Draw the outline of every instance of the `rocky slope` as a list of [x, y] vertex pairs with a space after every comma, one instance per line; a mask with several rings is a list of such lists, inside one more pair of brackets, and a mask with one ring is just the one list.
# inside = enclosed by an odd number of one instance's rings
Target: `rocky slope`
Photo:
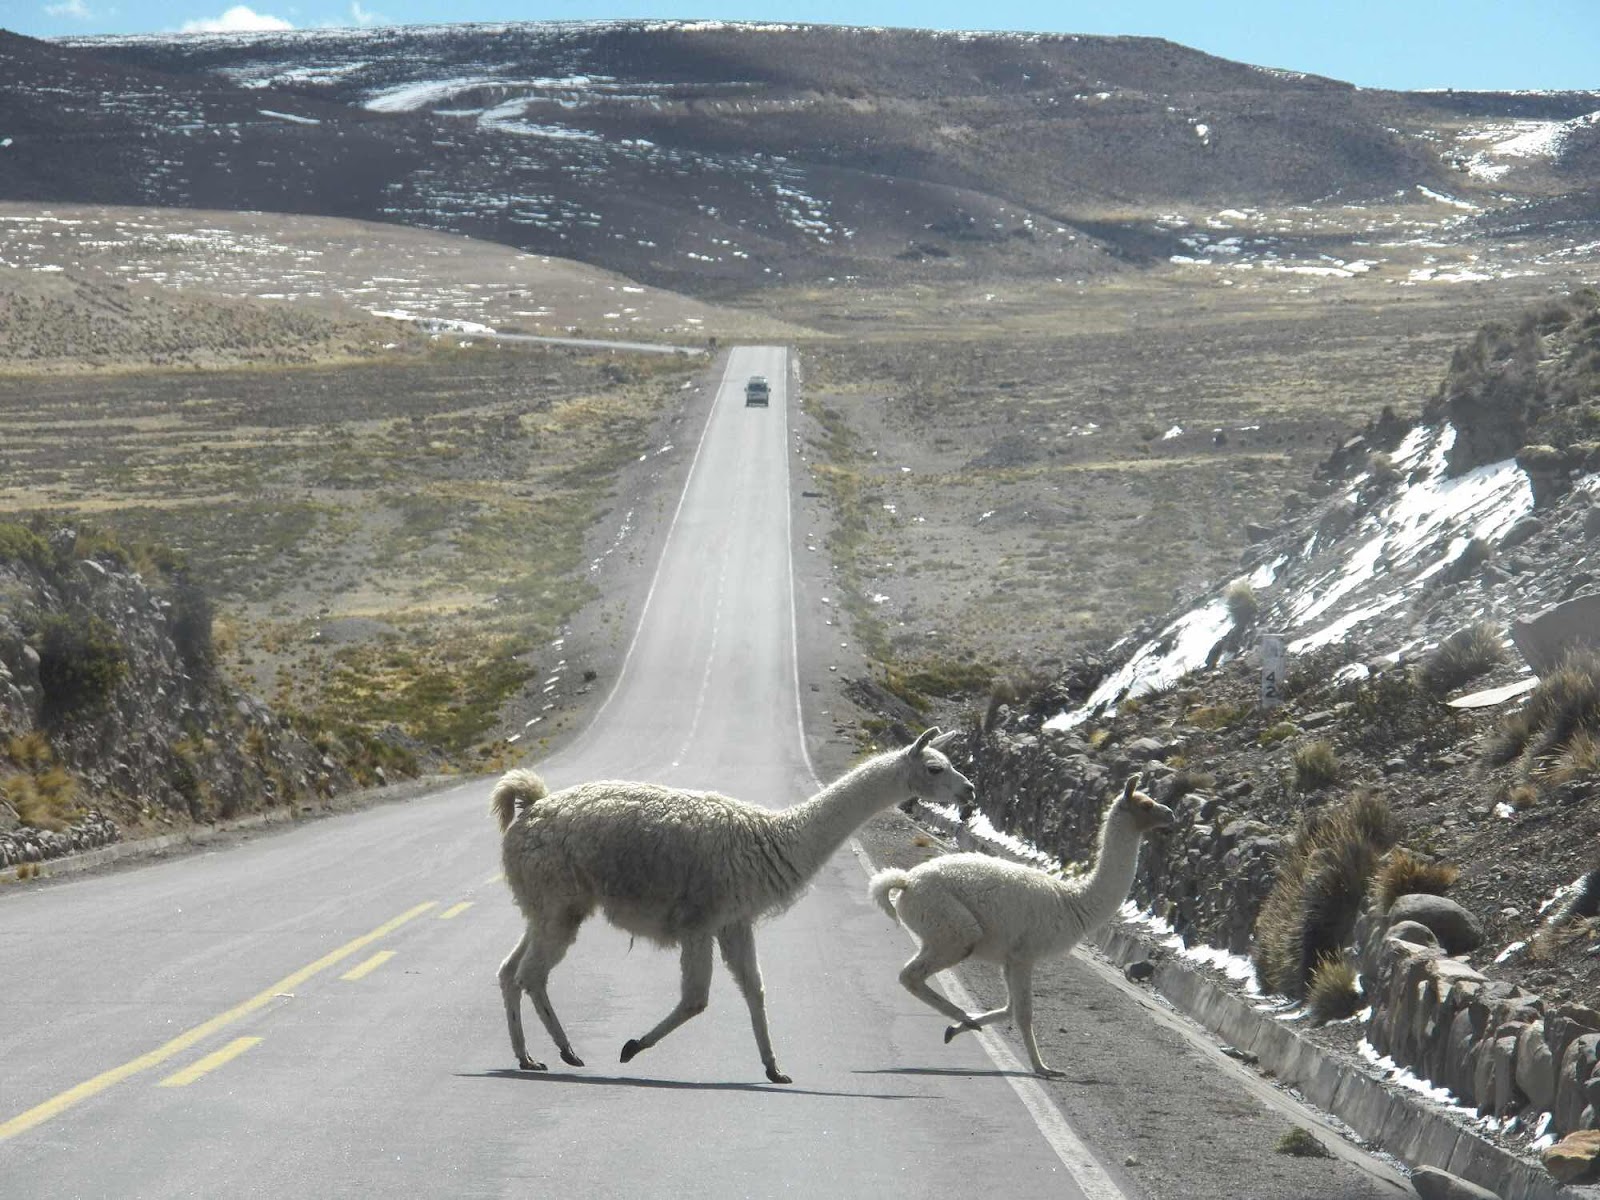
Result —
[[[1520, 1150], [1598, 1124], [1591, 1077], [1600, 1040], [1600, 928], [1592, 883], [1600, 858], [1600, 659], [1533, 673], [1506, 641], [1516, 623], [1561, 601], [1595, 595], [1600, 483], [1594, 438], [1600, 403], [1600, 297], [1592, 289], [1487, 328], [1462, 349], [1417, 423], [1386, 416], [1342, 446], [1245, 555], [1245, 577], [1200, 596], [1099, 656], [1086, 657], [1026, 695], [998, 695], [968, 738], [974, 778], [991, 824], [1068, 863], [1086, 859], [1107, 792], [1134, 770], [1178, 812], [1177, 827], [1147, 850], [1133, 897], [1190, 944], [1261, 958], [1275, 931], [1261, 917], [1306, 836], [1354, 797], [1383, 806], [1391, 830], [1367, 863], [1340, 880], [1343, 892], [1307, 892], [1293, 918], [1293, 938], [1317, 938], [1361, 967], [1366, 1043], [1494, 1120], [1490, 1131]], [[1401, 912], [1369, 898], [1367, 889], [1394, 846], [1456, 878], [1440, 905], [1450, 916], [1404, 941], [1383, 934]], [[1266, 631], [1283, 635], [1290, 655], [1280, 704], [1264, 707], [1257, 639]], [[1518, 685], [1518, 694], [1468, 708], [1446, 702], [1495, 685]], [[1353, 1053], [1354, 1032], [1330, 1035]]]
[[417, 759], [406, 747], [354, 731], [333, 732], [284, 717], [226, 685], [216, 673], [209, 602], [177, 562], [149, 551], [130, 551], [86, 530], [0, 524], [0, 867], [30, 863], [123, 838], [272, 808], [321, 804], [337, 793], [417, 772]]

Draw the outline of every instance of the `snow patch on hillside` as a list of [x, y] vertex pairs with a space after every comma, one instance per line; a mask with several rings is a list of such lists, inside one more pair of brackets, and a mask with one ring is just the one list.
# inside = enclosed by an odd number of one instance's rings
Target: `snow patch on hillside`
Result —
[[[1262, 607], [1263, 627], [1286, 635], [1291, 656], [1337, 642], [1361, 628], [1395, 652], [1405, 648], [1406, 630], [1397, 623], [1385, 631], [1381, 619], [1413, 598], [1478, 538], [1493, 545], [1534, 506], [1528, 477], [1513, 459], [1486, 465], [1452, 478], [1446, 474], [1446, 459], [1457, 435], [1453, 425], [1414, 428], [1390, 457], [1394, 467], [1410, 479], [1392, 495], [1374, 504], [1346, 530], [1312, 529], [1295, 552], [1258, 567], [1248, 580]], [[1168, 687], [1193, 670], [1234, 656], [1245, 648], [1227, 644], [1236, 627], [1223, 596], [1217, 593], [1171, 621], [1147, 640], [1078, 707], [1047, 720], [1046, 729], [1073, 729], [1123, 699]], [[1362, 473], [1336, 499], [1360, 507], [1372, 480]]]

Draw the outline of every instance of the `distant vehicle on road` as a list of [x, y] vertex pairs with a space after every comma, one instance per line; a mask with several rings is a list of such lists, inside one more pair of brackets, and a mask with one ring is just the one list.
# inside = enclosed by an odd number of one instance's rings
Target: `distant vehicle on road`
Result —
[[748, 379], [745, 389], [745, 406], [758, 406], [765, 407], [769, 405], [770, 390], [767, 378], [762, 375], [753, 375]]

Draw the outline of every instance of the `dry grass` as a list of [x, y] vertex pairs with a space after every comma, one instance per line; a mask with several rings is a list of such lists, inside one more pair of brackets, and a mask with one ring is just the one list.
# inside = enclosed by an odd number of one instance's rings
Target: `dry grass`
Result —
[[1373, 877], [1371, 896], [1382, 912], [1387, 912], [1401, 895], [1417, 893], [1443, 895], [1459, 876], [1459, 869], [1452, 865], [1428, 861], [1403, 848], [1395, 848], [1386, 856]]
[[1292, 755], [1296, 787], [1302, 792], [1314, 792], [1335, 783], [1339, 777], [1339, 764], [1337, 755], [1331, 743], [1324, 740], [1317, 740], [1297, 748]]
[[1353, 1016], [1360, 1010], [1362, 1000], [1355, 966], [1343, 957], [1329, 957], [1319, 961], [1313, 970], [1306, 992], [1306, 1006], [1313, 1022], [1319, 1025]]
[[1484, 621], [1460, 630], [1448, 637], [1425, 658], [1418, 670], [1418, 682], [1433, 695], [1443, 695], [1486, 673], [1507, 659], [1504, 641], [1498, 626], [1492, 622]]
[[1228, 612], [1235, 625], [1241, 628], [1247, 627], [1255, 621], [1259, 613], [1260, 605], [1253, 588], [1247, 580], [1237, 579], [1226, 585], [1223, 596]]
[[17, 813], [22, 824], [36, 828], [58, 831], [66, 829], [80, 815], [76, 801], [77, 780], [63, 767], [52, 766], [37, 774], [16, 773], [0, 778], [0, 795]]
[[1596, 763], [1596, 734], [1600, 734], [1600, 654], [1587, 650], [1569, 655], [1556, 670], [1543, 677], [1521, 709], [1507, 717], [1486, 744], [1485, 756], [1491, 764], [1502, 765], [1522, 758], [1525, 773], [1558, 783], [1594, 771]]
[[42, 496], [55, 517], [75, 522], [87, 509], [123, 544], [160, 543], [179, 549], [212, 596], [218, 613], [196, 608], [192, 639], [230, 683], [330, 727], [375, 730], [394, 722], [418, 741], [456, 756], [473, 750], [533, 674], [555, 663], [543, 650], [592, 595], [583, 543], [609, 500], [608, 489], [624, 463], [636, 461], [655, 417], [699, 365], [665, 356], [620, 368], [606, 355], [482, 349], [427, 352], [406, 363], [315, 368], [0, 381], [0, 437], [20, 465], [12, 482]]
[[1554, 752], [1541, 761], [1535, 773], [1541, 780], [1555, 786], [1581, 779], [1594, 779], [1600, 776], [1600, 737], [1595, 730], [1584, 728], [1576, 732]]
[[1298, 999], [1304, 996], [1317, 964], [1326, 958], [1341, 956], [1381, 855], [1394, 844], [1395, 834], [1387, 803], [1375, 795], [1361, 793], [1336, 806], [1307, 813], [1286, 849], [1273, 887], [1257, 916], [1254, 964], [1261, 989]]
[[1304, 1128], [1296, 1126], [1287, 1131], [1275, 1146], [1278, 1153], [1296, 1157], [1331, 1157], [1331, 1153], [1317, 1138]]

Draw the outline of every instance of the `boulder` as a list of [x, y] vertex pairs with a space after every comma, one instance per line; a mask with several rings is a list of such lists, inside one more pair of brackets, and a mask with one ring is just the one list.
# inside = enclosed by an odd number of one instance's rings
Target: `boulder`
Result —
[[1481, 944], [1483, 937], [1481, 924], [1471, 912], [1446, 897], [1420, 893], [1413, 893], [1399, 897], [1391, 907], [1388, 914], [1390, 926], [1399, 921], [1416, 921], [1431, 930], [1447, 954], [1467, 953]]
[[1564, 601], [1525, 620], [1513, 621], [1510, 632], [1511, 640], [1526, 662], [1538, 674], [1545, 675], [1555, 668], [1570, 649], [1600, 647], [1600, 594], [1587, 594]]
[[1554, 1119], [1557, 1132], [1564, 1134], [1581, 1128], [1584, 1109], [1589, 1105], [1584, 1086], [1591, 1075], [1600, 1056], [1600, 1034], [1585, 1033], [1569, 1041], [1562, 1056], [1557, 1074]]
[[1516, 1085], [1529, 1099], [1531, 1105], [1539, 1112], [1553, 1111], [1556, 1086], [1556, 1068], [1551, 1051], [1545, 1039], [1543, 1021], [1524, 1027], [1518, 1038], [1515, 1074]]
[[1586, 1033], [1600, 1032], [1600, 1011], [1583, 1005], [1565, 1004], [1548, 1011], [1545, 1022], [1545, 1038], [1557, 1066], [1563, 1060], [1567, 1046], [1573, 1039]]
[[1383, 936], [1395, 939], [1415, 945], [1429, 947], [1439, 947], [1439, 940], [1431, 929], [1426, 925], [1414, 920], [1407, 919], [1390, 924]]
[[1558, 1182], [1571, 1184], [1590, 1181], [1600, 1175], [1600, 1130], [1583, 1130], [1568, 1135], [1542, 1152], [1541, 1159], [1546, 1169]]

